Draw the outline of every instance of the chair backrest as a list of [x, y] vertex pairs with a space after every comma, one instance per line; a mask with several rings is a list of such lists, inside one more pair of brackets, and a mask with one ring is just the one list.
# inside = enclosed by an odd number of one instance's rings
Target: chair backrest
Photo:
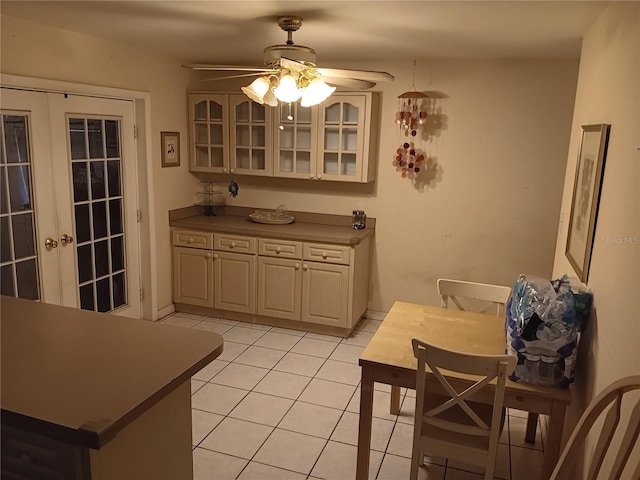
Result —
[[[551, 476], [551, 480], [572, 479], [572, 468], [587, 435], [596, 421], [607, 407], [610, 407], [604, 419], [595, 450], [589, 453], [590, 461], [590, 466], [587, 477], [582, 477], [588, 480], [603, 479], [607, 478], [611, 480], [623, 478], [622, 475], [640, 433], [640, 401], [637, 396], [629, 395], [635, 403], [630, 412], [629, 420], [624, 431], [608, 476], [599, 473], [613, 437], [619, 425], [621, 413], [623, 398], [629, 392], [640, 389], [640, 374], [620, 379], [609, 386], [595, 398], [591, 402], [581, 417], [569, 439]], [[640, 461], [635, 466], [630, 478], [636, 479], [640, 478]]]
[[[446, 350], [413, 337], [412, 342], [414, 354], [418, 361], [416, 383], [416, 422], [420, 421], [438, 428], [468, 435], [483, 436], [489, 437], [489, 456], [495, 459], [500, 432], [505, 386], [508, 372], [515, 367], [516, 355], [476, 355]], [[493, 411], [490, 425], [483, 421], [469, 405], [470, 397], [493, 380], [497, 378], [493, 403]], [[445, 392], [442, 403], [424, 412], [425, 383], [426, 377], [425, 366], [428, 366], [434, 376], [439, 381]], [[457, 372], [478, 377], [475, 383], [459, 393], [452, 386], [443, 374], [442, 370]], [[447, 417], [441, 414], [454, 407], [460, 407], [455, 409], [459, 415]], [[461, 415], [460, 410], [467, 416]]]
[[501, 315], [505, 306], [511, 295], [511, 288], [503, 286], [465, 281], [446, 279], [438, 279], [437, 284], [438, 292], [441, 296], [441, 306], [447, 309], [450, 299], [461, 311], [465, 309], [459, 298], [464, 298], [484, 301], [489, 303], [476, 310], [480, 313], [487, 313], [493, 306], [497, 315]]

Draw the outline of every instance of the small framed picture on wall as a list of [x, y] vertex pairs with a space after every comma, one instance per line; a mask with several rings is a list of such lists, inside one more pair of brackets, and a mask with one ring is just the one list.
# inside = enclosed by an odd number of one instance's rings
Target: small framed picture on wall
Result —
[[180, 132], [161, 132], [162, 163], [162, 167], [173, 167], [180, 166]]

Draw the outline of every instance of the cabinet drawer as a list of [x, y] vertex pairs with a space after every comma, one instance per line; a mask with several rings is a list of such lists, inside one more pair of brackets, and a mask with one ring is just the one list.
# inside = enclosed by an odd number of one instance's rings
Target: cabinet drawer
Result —
[[275, 239], [259, 239], [259, 247], [258, 254], [264, 256], [271, 256], [285, 258], [289, 258], [302, 259], [302, 242], [291, 241]]
[[196, 231], [178, 230], [173, 230], [172, 234], [173, 244], [175, 246], [179, 246], [195, 248], [209, 249], [213, 249], [213, 233], [208, 233]]
[[230, 252], [256, 254], [256, 238], [251, 237], [228, 235], [220, 235], [216, 234], [214, 238], [215, 246], [215, 251], [228, 251]]
[[349, 265], [350, 261], [350, 247], [346, 246], [319, 244], [304, 243], [303, 248], [303, 260]]
[[2, 443], [1, 447], [2, 465], [2, 477], [13, 478], [35, 478], [45, 480], [74, 479], [88, 478], [88, 454], [78, 447], [28, 432], [2, 425]]

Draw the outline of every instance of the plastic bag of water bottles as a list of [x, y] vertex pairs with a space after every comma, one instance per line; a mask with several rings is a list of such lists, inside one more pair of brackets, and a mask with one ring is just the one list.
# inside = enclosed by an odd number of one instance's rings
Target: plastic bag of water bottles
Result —
[[520, 275], [513, 287], [513, 293], [506, 309], [506, 321], [507, 353], [518, 355], [518, 360], [515, 369], [508, 378], [514, 381], [561, 388], [567, 388], [573, 380], [579, 334], [588, 316], [592, 301], [592, 294], [584, 288], [572, 286], [569, 277], [565, 275], [560, 279], [550, 281], [539, 277]]

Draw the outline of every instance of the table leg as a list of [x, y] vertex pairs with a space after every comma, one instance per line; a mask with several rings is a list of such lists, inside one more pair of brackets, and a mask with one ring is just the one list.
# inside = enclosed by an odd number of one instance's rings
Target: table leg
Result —
[[536, 437], [536, 432], [538, 419], [539, 415], [537, 413], [533, 413], [529, 412], [528, 416], [525, 435], [525, 442], [530, 443], [535, 443]]
[[394, 415], [398, 415], [400, 411], [400, 387], [393, 385], [391, 387], [390, 410], [390, 414]]
[[370, 368], [366, 366], [362, 366], [361, 398], [360, 399], [359, 425], [357, 459], [356, 480], [367, 480], [369, 472], [372, 418], [373, 410], [373, 398], [374, 390], [373, 373]]
[[566, 405], [561, 403], [553, 403], [550, 415], [547, 435], [544, 447], [543, 474], [543, 479], [549, 479], [558, 460], [561, 452], [562, 435], [565, 417]]

